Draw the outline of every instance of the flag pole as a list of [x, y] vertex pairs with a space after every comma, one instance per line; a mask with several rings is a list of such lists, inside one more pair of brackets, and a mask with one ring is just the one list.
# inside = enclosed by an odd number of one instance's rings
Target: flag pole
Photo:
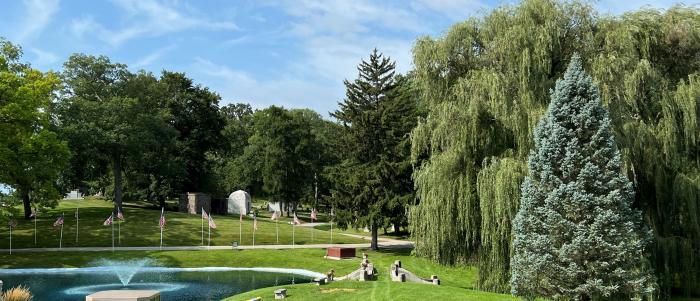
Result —
[[333, 244], [333, 218], [331, 215], [330, 226], [330, 244]]
[[200, 214], [201, 220], [201, 245], [203, 245], [203, 225], [204, 217], [203, 215], [204, 209], [202, 206], [202, 214]]
[[241, 215], [239, 219], [239, 245], [242, 245], [242, 213], [240, 213]]
[[10, 224], [9, 229], [9, 253], [11, 256], [12, 252], [12, 227]]
[[76, 246], [78, 245], [79, 237], [79, 207], [76, 207]]
[[256, 230], [254, 227], [253, 234], [253, 246], [255, 246], [255, 236]]
[[118, 244], [121, 245], [120, 227], [121, 223], [121, 219], [118, 218]]
[[279, 244], [279, 234], [278, 219], [280, 218], [278, 218], [275, 220], [276, 224], [276, 244], [280, 245]]
[[114, 228], [113, 217], [114, 213], [112, 211], [112, 214], [110, 218], [112, 221], [111, 225], [112, 243], [112, 252], [116, 251], [115, 250], [115, 246], [114, 233]]
[[35, 216], [34, 219], [34, 243], [36, 247], [37, 241], [37, 237], [36, 233], [37, 234], [36, 230], [37, 226], [37, 216]]
[[293, 220], [293, 247], [295, 244], [295, 230], [296, 224]]
[[[211, 238], [211, 227], [212, 226], [208, 225], [208, 249], [210, 248]], [[209, 218], [211, 218], [210, 216]]]
[[[62, 241], [63, 231], [63, 227], [64, 223], [62, 221], [61, 226], [60, 232], [59, 249], [63, 248], [62, 247]], [[62, 214], [62, 218], [64, 216], [63, 212]]]
[[[164, 226], [160, 225], [160, 250], [162, 250], [163, 238], [163, 227]], [[161, 218], [161, 219], [163, 218], [164, 208], [165, 207], [162, 207]]]

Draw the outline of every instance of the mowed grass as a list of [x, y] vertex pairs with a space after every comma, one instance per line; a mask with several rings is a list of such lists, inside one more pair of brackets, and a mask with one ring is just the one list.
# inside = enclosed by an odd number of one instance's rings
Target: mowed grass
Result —
[[[152, 258], [161, 266], [182, 267], [225, 266], [236, 267], [269, 267], [300, 268], [323, 273], [335, 268], [336, 275], [345, 275], [356, 269], [359, 265], [363, 251], [367, 252], [371, 261], [376, 267], [380, 276], [378, 281], [366, 282], [346, 281], [320, 287], [311, 284], [282, 286], [289, 289], [290, 298], [294, 300], [352, 300], [370, 298], [369, 300], [413, 300], [435, 296], [448, 300], [513, 300], [510, 296], [473, 291], [477, 275], [477, 269], [466, 267], [448, 267], [435, 264], [425, 259], [411, 256], [409, 250], [385, 250], [379, 251], [357, 250], [357, 259], [335, 260], [324, 259], [325, 249], [295, 249], [291, 250], [223, 250], [201, 251], [128, 251], [106, 252], [59, 252], [0, 254], [0, 268], [77, 267], [91, 266], [101, 259], [127, 260], [137, 258]], [[433, 274], [439, 275], [443, 285], [437, 286], [389, 282], [388, 277], [389, 266], [397, 259], [407, 268], [421, 276], [428, 277]], [[246, 300], [259, 295], [271, 300], [274, 288], [266, 288], [234, 296], [229, 300]], [[467, 296], [484, 297], [489, 299], [468, 299]]]
[[[110, 247], [112, 243], [112, 227], [103, 225], [104, 220], [109, 217], [113, 203], [108, 201], [95, 199], [60, 201], [57, 208], [39, 212], [37, 222], [37, 243], [34, 245], [34, 220], [18, 219], [19, 225], [12, 232], [12, 248], [42, 248], [59, 246], [60, 228], [54, 228], [53, 223], [61, 213], [65, 214], [62, 247]], [[124, 210], [125, 221], [118, 227], [116, 220], [114, 227], [115, 245], [129, 247], [140, 246], [160, 246], [160, 229], [158, 225], [161, 210], [125, 205]], [[258, 229], [255, 233], [255, 245], [277, 244], [275, 227], [279, 227], [279, 244], [292, 244], [294, 231], [294, 243], [299, 245], [331, 242], [330, 232], [298, 226], [294, 227], [289, 223], [292, 219], [284, 217], [277, 222], [271, 221], [266, 211], [258, 217]], [[163, 246], [202, 246], [201, 227], [202, 220], [200, 216], [177, 212], [165, 211], [167, 224], [163, 233]], [[211, 230], [211, 246], [230, 246], [235, 240], [240, 245], [253, 245], [253, 219], [246, 216], [241, 224], [238, 216], [224, 215], [212, 215], [217, 227]], [[341, 235], [334, 233], [332, 243], [359, 243], [368, 242], [361, 239]], [[9, 249], [9, 227], [0, 227], [0, 249]], [[204, 245], [207, 245], [208, 235], [208, 224], [204, 220]], [[78, 239], [76, 243], [76, 224], [75, 211], [79, 207]], [[242, 232], [242, 239], [238, 239], [240, 231]], [[119, 227], [121, 234], [121, 242], [119, 238]]]

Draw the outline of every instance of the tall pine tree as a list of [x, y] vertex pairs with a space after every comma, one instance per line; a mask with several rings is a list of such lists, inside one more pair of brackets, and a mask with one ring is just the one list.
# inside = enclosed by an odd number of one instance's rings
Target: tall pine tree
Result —
[[645, 267], [644, 250], [651, 234], [641, 230], [642, 219], [639, 212], [631, 208], [634, 196], [633, 186], [623, 173], [620, 153], [616, 146], [608, 113], [601, 103], [598, 89], [592, 82], [592, 78], [583, 71], [580, 57], [574, 55], [562, 79], [557, 81], [548, 109], [534, 132], [535, 147], [528, 158], [529, 176], [523, 181], [520, 207], [513, 224], [514, 252], [511, 263], [512, 272], [511, 285], [513, 294], [529, 297], [544, 296], [559, 299], [587, 300], [616, 295], [624, 295], [639, 298], [653, 291], [653, 277]]
[[343, 160], [334, 170], [335, 187], [333, 197], [339, 224], [343, 226], [368, 227], [372, 234], [371, 248], [377, 249], [378, 229], [389, 224], [399, 225], [405, 221], [405, 205], [414, 198], [410, 183], [411, 170], [408, 134], [418, 121], [415, 100], [411, 98], [409, 79], [395, 76], [395, 63], [375, 50], [371, 53], [369, 61], [362, 61], [358, 68], [359, 76], [355, 81], [345, 81], [346, 89], [346, 99], [340, 104], [340, 109], [332, 114], [344, 127], [340, 155]]

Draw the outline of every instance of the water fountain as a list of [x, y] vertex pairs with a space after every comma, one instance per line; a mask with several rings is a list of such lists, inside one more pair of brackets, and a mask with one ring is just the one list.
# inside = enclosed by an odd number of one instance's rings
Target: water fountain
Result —
[[119, 261], [109, 260], [105, 259], [97, 261], [97, 265], [108, 269], [114, 272], [119, 279], [123, 286], [127, 286], [131, 280], [139, 271], [145, 267], [152, 265], [155, 262], [149, 258], [142, 259], [123, 261]]
[[118, 294], [130, 294], [134, 291], [159, 291], [163, 300], [185, 301], [204, 300], [216, 300], [251, 290], [269, 286], [311, 282], [313, 278], [324, 276], [318, 273], [299, 269], [212, 267], [185, 268], [157, 266], [157, 262], [150, 259], [120, 261], [108, 260], [100, 260], [92, 263], [90, 267], [70, 268], [0, 269], [0, 279], [4, 280], [6, 286], [15, 286], [21, 284], [28, 286], [35, 296], [35, 300], [74, 301], [84, 301], [88, 295], [103, 291], [114, 291]]

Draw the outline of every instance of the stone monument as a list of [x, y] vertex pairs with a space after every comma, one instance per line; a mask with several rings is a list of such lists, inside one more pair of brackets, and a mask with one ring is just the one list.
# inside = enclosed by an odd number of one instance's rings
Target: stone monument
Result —
[[189, 192], [181, 195], [179, 202], [179, 212], [186, 212], [192, 214], [201, 214], [201, 209], [204, 208], [208, 213], [211, 212], [211, 197], [209, 194], [197, 192]]
[[250, 194], [243, 190], [239, 190], [230, 194], [228, 198], [228, 206], [227, 206], [229, 214], [239, 214], [248, 215], [251, 211], [251, 198]]

